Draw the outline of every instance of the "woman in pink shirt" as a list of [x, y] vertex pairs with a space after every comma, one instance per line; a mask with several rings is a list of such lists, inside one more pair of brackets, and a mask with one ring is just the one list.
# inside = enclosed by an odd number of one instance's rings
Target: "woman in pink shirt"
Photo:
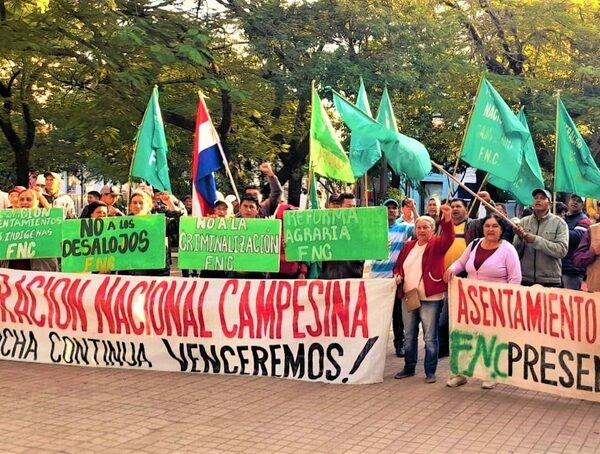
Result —
[[446, 283], [454, 276], [464, 271], [468, 273], [468, 278], [492, 282], [500, 282], [516, 284], [520, 284], [522, 278], [520, 261], [517, 253], [512, 244], [502, 239], [503, 225], [499, 216], [495, 214], [490, 214], [485, 219], [483, 226], [484, 237], [473, 241], [466, 249], [460, 258], [449, 267], [444, 277]]
[[[485, 219], [483, 226], [484, 238], [476, 239], [469, 245], [460, 258], [448, 267], [443, 279], [447, 282], [456, 275], [464, 271], [468, 273], [468, 278], [492, 282], [500, 282], [520, 285], [522, 277], [520, 260], [517, 253], [512, 244], [502, 239], [503, 225], [499, 216], [495, 214], [490, 214]], [[467, 383], [467, 378], [463, 375], [452, 375], [447, 381], [447, 386], [456, 387]], [[482, 383], [482, 389], [490, 389], [495, 386], [496, 382], [487, 380]]]

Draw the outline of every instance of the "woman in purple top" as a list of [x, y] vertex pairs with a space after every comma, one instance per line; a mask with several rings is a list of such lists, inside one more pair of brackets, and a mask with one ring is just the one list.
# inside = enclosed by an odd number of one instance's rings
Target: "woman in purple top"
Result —
[[[517, 253], [512, 244], [502, 239], [503, 224], [499, 215], [491, 214], [485, 218], [483, 226], [484, 237], [473, 241], [467, 248], [459, 259], [448, 268], [443, 278], [447, 282], [461, 272], [466, 271], [469, 278], [492, 282], [500, 282], [516, 284], [520, 284], [522, 278], [520, 261]], [[462, 375], [452, 375], [447, 382], [447, 386], [456, 387], [467, 383], [467, 378]], [[482, 389], [490, 389], [495, 386], [496, 382], [487, 380], [482, 383]]]
[[499, 216], [491, 213], [485, 219], [483, 226], [484, 237], [480, 240], [475, 240], [469, 245], [460, 258], [449, 267], [444, 277], [447, 282], [455, 275], [466, 271], [469, 278], [492, 282], [500, 282], [516, 284], [520, 284], [522, 276], [520, 262], [518, 255], [512, 244], [502, 239], [503, 225]]

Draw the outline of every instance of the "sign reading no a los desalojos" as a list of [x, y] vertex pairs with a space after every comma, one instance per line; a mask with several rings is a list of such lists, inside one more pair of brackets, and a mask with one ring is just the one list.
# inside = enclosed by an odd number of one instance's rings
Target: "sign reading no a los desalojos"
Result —
[[68, 220], [63, 222], [63, 243], [62, 270], [68, 272], [79, 272], [154, 269], [162, 269], [165, 265], [165, 218], [163, 214], [155, 214], [142, 216], [130, 216], [90, 219]]
[[272, 219], [216, 218], [183, 216], [180, 220], [179, 251], [178, 259], [180, 268], [233, 271], [279, 272], [280, 235], [281, 224], [279, 220]]

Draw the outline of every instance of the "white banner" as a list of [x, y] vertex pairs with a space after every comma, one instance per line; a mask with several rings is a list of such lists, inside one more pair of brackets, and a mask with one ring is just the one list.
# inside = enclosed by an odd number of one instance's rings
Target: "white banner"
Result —
[[531, 287], [486, 282], [467, 279], [453, 279], [449, 287], [451, 360], [450, 367], [452, 373], [488, 380], [492, 380], [536, 391], [541, 391], [569, 397], [600, 401], [600, 346], [599, 337], [600, 315], [600, 294], [535, 286]]
[[34, 272], [0, 269], [0, 359], [86, 366], [209, 373], [268, 376], [333, 383], [363, 384], [382, 381], [395, 287], [393, 280], [378, 279], [320, 280], [268, 280], [167, 278]]

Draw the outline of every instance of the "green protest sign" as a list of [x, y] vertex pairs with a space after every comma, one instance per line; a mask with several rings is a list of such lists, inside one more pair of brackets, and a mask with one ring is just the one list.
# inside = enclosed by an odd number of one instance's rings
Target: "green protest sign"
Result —
[[67, 220], [63, 222], [62, 263], [62, 271], [68, 272], [113, 271], [119, 270], [158, 269], [165, 268], [165, 218], [163, 214], [156, 215], [114, 217], [91, 219]]
[[0, 210], [0, 259], [19, 259], [42, 258], [61, 257], [60, 243], [61, 239], [61, 225], [63, 221], [63, 210], [59, 208], [44, 208], [40, 209], [8, 209]]
[[279, 268], [280, 236], [281, 224], [279, 220], [270, 219], [218, 218], [196, 217], [184, 216], [180, 220], [178, 263], [180, 268], [231, 271], [278, 272]]
[[294, 261], [320, 261], [343, 260], [383, 259], [389, 258], [387, 210], [385, 207], [373, 207], [369, 208], [345, 208], [320, 210], [286, 211], [284, 215], [285, 260]]

